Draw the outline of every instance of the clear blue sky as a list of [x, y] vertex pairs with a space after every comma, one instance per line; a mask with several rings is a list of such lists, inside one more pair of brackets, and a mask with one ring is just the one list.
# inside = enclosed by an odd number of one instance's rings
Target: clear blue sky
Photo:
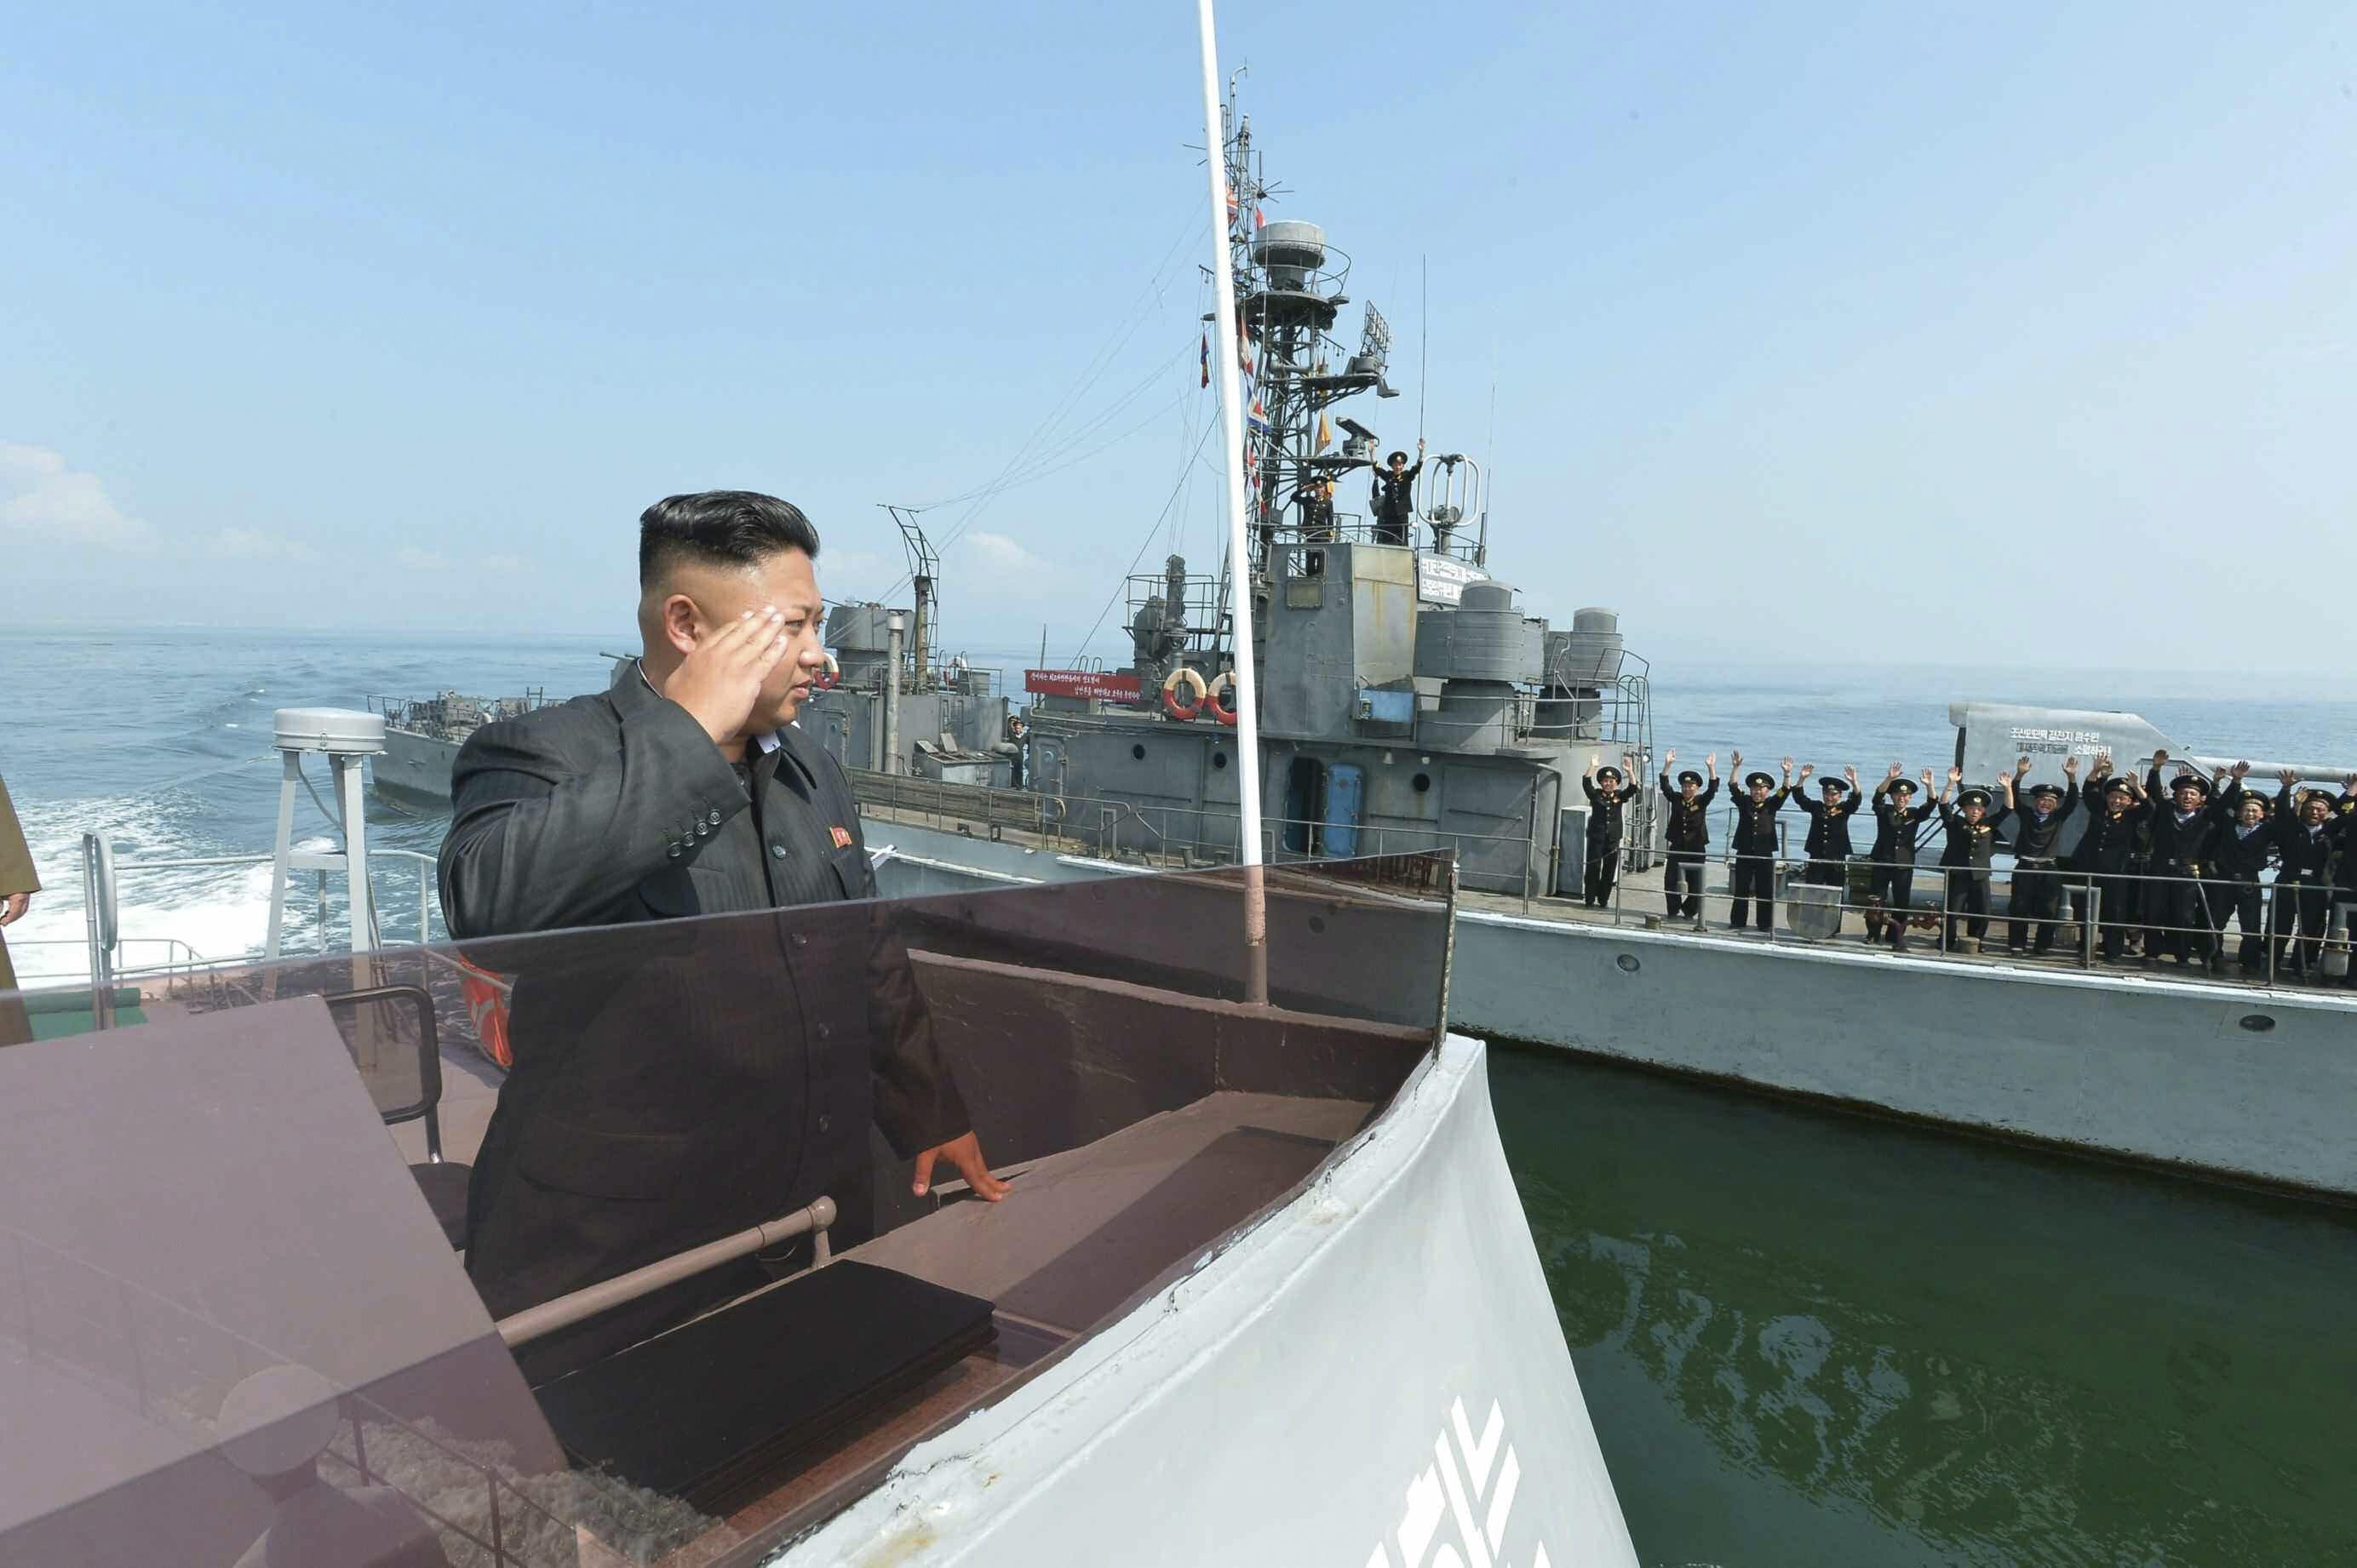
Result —
[[[0, 613], [13, 621], [517, 627], [605, 632], [627, 626], [635, 514], [664, 492], [730, 484], [790, 495], [820, 522], [830, 593], [881, 592], [899, 573], [897, 540], [873, 504], [972, 491], [1033, 438], [1085, 462], [929, 524], [951, 532], [950, 646], [1077, 641], [1170, 495], [1207, 409], [1192, 364], [1204, 239], [1192, 5], [1111, 6], [19, 6], [0, 53]], [[2357, 559], [2357, 10], [2345, 5], [1531, 7], [1230, 4], [1222, 38], [1290, 216], [1325, 223], [1399, 331], [1400, 401], [1355, 410], [1390, 442], [1415, 434], [1418, 256], [1431, 258], [1429, 429], [1437, 446], [1484, 449], [1496, 380], [1496, 563], [1540, 614], [1608, 603], [1656, 662], [1760, 649], [1858, 660], [1884, 629], [1921, 658], [1973, 662], [2303, 664], [2345, 628]], [[1216, 559], [1211, 476], [1199, 469], [1174, 526], [1205, 566]]]

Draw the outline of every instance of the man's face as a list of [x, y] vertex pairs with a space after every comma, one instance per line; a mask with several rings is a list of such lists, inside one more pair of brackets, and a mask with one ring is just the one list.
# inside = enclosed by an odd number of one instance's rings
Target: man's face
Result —
[[1824, 791], [1824, 803], [1829, 807], [1840, 808], [1846, 800], [1846, 790], [1838, 787], [1832, 787]]
[[785, 653], [767, 675], [745, 725], [747, 736], [768, 733], [792, 720], [812, 693], [813, 681], [824, 669], [823, 604], [810, 556], [789, 547], [751, 566], [716, 567], [698, 564], [681, 566], [673, 578], [672, 594], [690, 600], [694, 639], [701, 643], [748, 611], [763, 613], [774, 606], [782, 618], [777, 631], [789, 641]]
[[1700, 793], [1701, 786], [1691, 779], [1681, 780], [1680, 788], [1682, 799], [1690, 801], [1695, 799]]
[[1977, 824], [1984, 819], [1986, 809], [1984, 804], [1978, 798], [1964, 802], [1962, 812], [1964, 821], [1969, 823]]
[[1394, 454], [1389, 460], [1390, 468], [1394, 474], [1403, 471], [1405, 466], [1405, 458], [1401, 456]]
[[2202, 802], [2202, 795], [2199, 789], [2190, 784], [2179, 784], [2174, 790], [2175, 808], [2180, 811], [2192, 811], [2200, 809]]
[[2124, 813], [2128, 808], [2131, 802], [2131, 797], [2125, 790], [2113, 790], [2106, 793], [2105, 800], [2110, 815], [2118, 815]]
[[2303, 818], [2309, 826], [2322, 826], [2331, 816], [2331, 803], [2321, 796], [2310, 796], [2303, 809]]
[[2264, 821], [2266, 814], [2265, 803], [2255, 798], [2247, 798], [2242, 802], [2239, 811], [2240, 820], [2244, 826], [2255, 827]]
[[1771, 787], [1766, 782], [1753, 782], [1749, 787], [1750, 798], [1756, 802], [1764, 802], [1771, 792]]

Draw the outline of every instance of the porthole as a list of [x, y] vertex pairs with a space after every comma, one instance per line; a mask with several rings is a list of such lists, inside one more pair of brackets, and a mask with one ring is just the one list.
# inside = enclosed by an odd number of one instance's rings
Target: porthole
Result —
[[1225, 769], [1228, 766], [1228, 757], [1225, 753], [1214, 752], [1212, 756], [1212, 765], [1215, 769]]
[[1623, 952], [1616, 958], [1616, 965], [1622, 972], [1632, 973], [1637, 972], [1641, 967], [1641, 961], [1634, 954]]
[[1133, 744], [1131, 754], [1134, 759], [1143, 760], [1146, 754], [1145, 746], [1141, 744]]
[[2276, 1020], [2271, 1016], [2261, 1014], [2250, 1014], [2243, 1016], [2238, 1023], [2243, 1029], [2255, 1033], [2264, 1033], [2271, 1031], [2276, 1026]]
[[1419, 772], [1412, 778], [1412, 788], [1418, 793], [1428, 792], [1431, 787], [1431, 779], [1429, 774]]
[[1314, 915], [1308, 918], [1308, 924], [1309, 930], [1314, 934], [1322, 934], [1326, 929], [1326, 921], [1322, 917]]

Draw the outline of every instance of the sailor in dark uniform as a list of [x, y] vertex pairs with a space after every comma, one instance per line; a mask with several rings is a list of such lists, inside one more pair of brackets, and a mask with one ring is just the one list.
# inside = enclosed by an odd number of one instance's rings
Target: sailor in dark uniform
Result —
[[2147, 779], [2147, 819], [2152, 834], [2151, 875], [2145, 898], [2146, 963], [2172, 953], [2181, 965], [2206, 964], [2211, 946], [2212, 923], [2202, 878], [2209, 875], [2220, 825], [2208, 809], [2211, 791], [2208, 782], [2190, 769], [2180, 773], [2164, 788], [2161, 770], [2169, 757], [2165, 750], [2157, 750]]
[[[1780, 788], [1777, 779], [1761, 770], [1744, 777], [1745, 790], [1735, 794], [1732, 801], [1736, 822], [1731, 845], [1735, 854], [1729, 929], [1741, 931], [1756, 899], [1757, 929], [1765, 934], [1772, 929], [1774, 900], [1775, 815], [1792, 793], [1792, 759], [1788, 757], [1783, 761], [1784, 781]], [[1731, 768], [1739, 768], [1743, 758], [1738, 751], [1731, 755]]]
[[[1998, 807], [1992, 815], [1992, 797], [1986, 789], [1974, 788], [1961, 791], [1953, 809], [1943, 799], [1939, 807], [1947, 839], [1940, 863], [1943, 868], [1945, 947], [1951, 951], [1976, 951], [1988, 929], [1990, 860], [1997, 843], [1996, 830], [2008, 811]], [[1963, 925], [1974, 946], [1967, 950], [1959, 940], [1959, 925]], [[1962, 780], [1962, 768], [1951, 768], [1949, 777], [1952, 787]], [[2011, 774], [1999, 775], [2000, 787], [2010, 786]]]
[[[1806, 885], [1840, 887], [1846, 884], [1847, 860], [1855, 853], [1851, 839], [1851, 821], [1857, 812], [1861, 802], [1855, 766], [1845, 768], [1845, 779], [1825, 779], [1821, 784], [1822, 800], [1811, 800], [1803, 789], [1795, 791], [1791, 800], [1811, 819], [1804, 851], [1808, 860], [1801, 880]], [[1803, 786], [1814, 770], [1813, 765], [1804, 765], [1799, 776]]]
[[1660, 784], [1666, 808], [1664, 840], [1667, 853], [1664, 881], [1668, 917], [1701, 919], [1705, 855], [1708, 843], [1707, 809], [1719, 789], [1715, 752], [1705, 758], [1710, 774], [1706, 789], [1704, 776], [1689, 768], [1679, 773], [1674, 790], [1668, 769], [1677, 754], [1674, 747], [1666, 752]]
[[1601, 908], [1609, 905], [1617, 879], [1624, 831], [1624, 813], [1632, 795], [1625, 768], [1633, 766], [1633, 757], [1623, 755], [1624, 768], [1598, 767], [1598, 758], [1592, 754], [1581, 782], [1589, 805], [1586, 838], [1583, 901], [1588, 907]]
[[1301, 484], [1295, 492], [1295, 499], [1301, 511], [1301, 536], [1306, 541], [1317, 542], [1329, 542], [1334, 538], [1333, 521], [1333, 486], [1330, 478], [1313, 477]]
[[[857, 1206], [871, 1164], [863, 1123], [871, 1118], [914, 1169], [920, 1194], [943, 1160], [986, 1199], [1006, 1191], [987, 1168], [906, 959], [877, 905], [817, 931], [753, 918], [644, 928], [644, 940], [512, 942], [514, 1058], [472, 1173], [466, 1266], [496, 1318], [786, 1214], [823, 1193], [838, 1197], [853, 1238], [868, 1220]], [[461, 941], [876, 897], [855, 802], [837, 763], [791, 722], [823, 667], [814, 531], [798, 509], [767, 495], [713, 491], [660, 501], [640, 519], [641, 658], [619, 662], [608, 691], [484, 726], [467, 742], [453, 770], [453, 818], [439, 857], [442, 899], [451, 934]], [[745, 1272], [723, 1270], [534, 1343], [535, 1377], [584, 1363], [745, 1289]]]
[[2099, 757], [2084, 791], [2092, 804], [2088, 823], [2071, 858], [2080, 919], [2098, 924], [2104, 957], [2115, 961], [2123, 957], [2136, 919], [2136, 884], [2129, 877], [2137, 838], [2145, 824], [2141, 793], [2133, 779], [2124, 775], [2108, 777], [2109, 760]]
[[[1895, 952], [1907, 950], [1907, 924], [1915, 865], [1915, 832], [1935, 811], [1935, 802], [1930, 798], [1918, 807], [1910, 804], [1918, 786], [1903, 777], [1901, 765], [1894, 762], [1874, 795], [1873, 809], [1877, 823], [1876, 838], [1869, 853], [1869, 890], [1866, 918], [1866, 940], [1872, 944], [1887, 939]], [[1921, 788], [1928, 797], [1934, 779], [1928, 768], [1921, 775]]]
[[2213, 872], [2207, 889], [2212, 932], [2210, 965], [2213, 972], [2222, 972], [2225, 966], [2224, 929], [2230, 918], [2239, 920], [2241, 930], [2236, 957], [2240, 968], [2247, 974], [2264, 970], [2263, 923], [2266, 895], [2261, 875], [2276, 854], [2278, 840], [2269, 822], [2266, 799], [2242, 787], [2250, 764], [2241, 761], [2224, 779], [2212, 811], [2218, 827], [2213, 853]]
[[2331, 900], [2331, 865], [2336, 845], [2341, 849], [2344, 875], [2351, 857], [2348, 845], [2338, 832], [2333, 800], [2323, 789], [2294, 791], [2299, 776], [2289, 769], [2280, 774], [2272, 830], [2281, 865], [2273, 890], [2270, 931], [2277, 973], [2289, 978], [2313, 977], [2329, 925]]
[[1370, 499], [1374, 520], [1374, 540], [1377, 543], [1402, 545], [1411, 543], [1414, 505], [1413, 486], [1421, 470], [1425, 443], [1419, 438], [1416, 462], [1410, 467], [1405, 451], [1391, 452], [1386, 468], [1373, 470]]
[[[2343, 793], [2333, 805], [2333, 821], [2337, 842], [2336, 855], [2337, 868], [2331, 897], [2332, 918], [2344, 935], [2357, 929], [2357, 772], [2345, 778]], [[2357, 966], [2352, 966], [2348, 983], [2357, 987]]]
[[2032, 760], [2027, 754], [2019, 758], [2015, 778], [2006, 789], [2012, 821], [2016, 867], [2009, 894], [2007, 946], [2010, 952], [2022, 953], [2029, 943], [2034, 927], [2034, 951], [2042, 955], [2051, 950], [2061, 899], [2059, 840], [2063, 826], [2080, 802], [2076, 756], [2064, 757], [2064, 785], [2043, 781], [2029, 787], [2029, 807], [2022, 810], [2017, 793]]

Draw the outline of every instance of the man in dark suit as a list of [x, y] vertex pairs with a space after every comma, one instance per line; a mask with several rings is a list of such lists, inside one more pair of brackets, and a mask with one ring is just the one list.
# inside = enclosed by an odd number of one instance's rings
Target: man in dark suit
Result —
[[[479, 1155], [469, 1194], [468, 1268], [494, 1316], [503, 1316], [794, 1210], [824, 1192], [840, 1202], [866, 1192], [867, 1119], [914, 1165], [918, 1194], [945, 1160], [985, 1199], [1000, 1198], [882, 906], [823, 919], [751, 913], [876, 896], [855, 804], [837, 763], [792, 723], [823, 667], [814, 529], [791, 503], [748, 492], [711, 492], [660, 501], [640, 518], [640, 658], [619, 663], [608, 691], [482, 727], [463, 748], [453, 772], [453, 820], [439, 858], [443, 905], [452, 935], [516, 977], [511, 1026], [515, 1059]], [[567, 1331], [569, 1344], [545, 1346], [543, 1370], [619, 1347], [742, 1288], [724, 1274]], [[505, 945], [479, 939], [620, 926]], [[735, 918], [651, 926], [673, 917], [724, 915]], [[844, 1206], [855, 1240], [862, 1219], [856, 1202]]]

